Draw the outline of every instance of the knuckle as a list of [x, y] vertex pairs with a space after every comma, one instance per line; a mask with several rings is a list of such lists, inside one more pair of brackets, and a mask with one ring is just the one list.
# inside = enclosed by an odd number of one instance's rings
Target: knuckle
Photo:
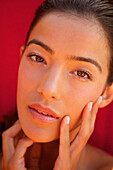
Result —
[[84, 131], [84, 132], [81, 136], [82, 140], [83, 139], [86, 143], [93, 132], [94, 130], [94, 125], [93, 125], [86, 131]]
[[2, 139], [4, 140], [8, 135], [8, 130], [7, 130], [3, 132], [2, 135]]
[[2, 139], [4, 139], [6, 134], [5, 133], [4, 131], [2, 134]]
[[2, 137], [3, 139], [8, 137], [9, 136], [10, 136], [11, 131], [12, 127], [9, 128], [2, 133]]
[[85, 132], [82, 136], [83, 140], [86, 142], [89, 138], [89, 132]]
[[21, 145], [24, 145], [25, 141], [23, 138], [21, 139], [20, 139], [18, 143]]
[[93, 132], [94, 130], [94, 128], [91, 128], [90, 132], [90, 136]]
[[92, 125], [90, 131], [90, 135], [93, 133], [94, 129], [94, 125]]
[[18, 144], [24, 146], [22, 147], [26, 147], [28, 142], [25, 138], [23, 138], [19, 140]]

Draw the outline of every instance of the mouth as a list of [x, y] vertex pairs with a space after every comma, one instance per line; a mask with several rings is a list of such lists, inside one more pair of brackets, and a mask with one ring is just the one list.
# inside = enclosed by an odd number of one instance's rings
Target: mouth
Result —
[[32, 114], [33, 118], [37, 119], [42, 122], [49, 122], [54, 121], [60, 118], [58, 116], [53, 110], [49, 109], [51, 108], [44, 107], [39, 104], [31, 104], [33, 105], [29, 105], [28, 108]]

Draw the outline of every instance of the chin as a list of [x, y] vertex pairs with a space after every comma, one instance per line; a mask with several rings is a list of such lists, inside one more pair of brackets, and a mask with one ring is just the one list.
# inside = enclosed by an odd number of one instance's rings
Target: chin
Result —
[[45, 130], [44, 132], [44, 130], [42, 131], [38, 130], [37, 132], [36, 130], [34, 131], [30, 129], [23, 127], [22, 128], [22, 129], [25, 135], [26, 136], [35, 142], [40, 143], [46, 143], [51, 142], [58, 139], [59, 137], [59, 133], [58, 132], [56, 133], [54, 132], [53, 134], [51, 131], [49, 132]]
[[35, 142], [40, 143], [46, 143], [51, 142], [58, 139], [60, 137], [58, 136], [54, 137], [48, 136], [44, 137], [46, 136], [35, 136], [28, 133], [24, 132], [26, 136]]

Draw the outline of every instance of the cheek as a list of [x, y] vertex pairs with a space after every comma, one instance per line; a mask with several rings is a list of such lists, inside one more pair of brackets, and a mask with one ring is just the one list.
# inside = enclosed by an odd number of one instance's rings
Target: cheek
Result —
[[74, 127], [76, 127], [76, 125], [81, 119], [82, 114], [81, 116], [81, 114], [85, 106], [90, 102], [95, 102], [99, 96], [100, 92], [100, 87], [95, 86], [95, 84], [88, 85], [84, 84], [81, 83], [81, 85], [77, 83], [76, 82], [76, 86], [73, 87], [73, 86], [67, 88], [67, 96], [63, 97], [65, 98], [65, 102], [66, 110], [67, 115], [69, 115], [71, 119], [71, 130]]
[[29, 93], [30, 93], [34, 91], [36, 92], [37, 91], [37, 87], [40, 82], [40, 81], [43, 76], [44, 72], [45, 71], [40, 68], [37, 69], [37, 67], [34, 68], [29, 64], [25, 61], [24, 63], [24, 59], [23, 59], [20, 64], [18, 75], [18, 83], [17, 94], [17, 98], [21, 98], [19, 99], [22, 100], [26, 98], [27, 99], [29, 95]]
[[[69, 115], [71, 119], [70, 125], [71, 123], [71, 129], [75, 128], [81, 119], [81, 114], [84, 107], [91, 101], [93, 101], [94, 102], [98, 97], [102, 88], [102, 87], [96, 85], [99, 83], [84, 83], [79, 81], [75, 81], [73, 82], [66, 79], [63, 80], [62, 86], [59, 90], [61, 94], [61, 101], [59, 101], [59, 105], [56, 101], [55, 106], [55, 107], [59, 109], [58, 111], [61, 111], [64, 115]], [[35, 130], [37, 126], [34, 126], [34, 122], [32, 123], [30, 119], [25, 115], [27, 115], [26, 108], [26, 103], [28, 103], [28, 101], [32, 101], [32, 98], [33, 100], [35, 95], [37, 98], [37, 94], [36, 90], [44, 73], [44, 70], [38, 69], [31, 69], [31, 67], [26, 64], [23, 63], [25, 62], [22, 62], [19, 69], [18, 79], [17, 98], [17, 104], [19, 116], [24, 129], [25, 126], [26, 128], [26, 132], [29, 130], [30, 133], [29, 134], [33, 131], [34, 131], [33, 137], [38, 132], [36, 131], [35, 133]], [[50, 136], [55, 136], [53, 135], [55, 131], [58, 132], [59, 125], [58, 123], [55, 127], [53, 124], [52, 130], [49, 129], [43, 133], [42, 138], [46, 135], [45, 132], [51, 132]], [[28, 123], [30, 125], [31, 123], [31, 132], [28, 127]], [[40, 134], [42, 128], [40, 129], [38, 129]], [[26, 122], [26, 117], [28, 118], [28, 122]], [[31, 96], [29, 95], [32, 94]]]
[[99, 87], [95, 86], [94, 84], [92, 85], [88, 85], [88, 83], [84, 84], [85, 83], [79, 83], [81, 82], [77, 83], [76, 84], [74, 87], [70, 85], [71, 86], [67, 88], [67, 97], [65, 97], [66, 100], [65, 101], [70, 107], [70, 109], [72, 105], [73, 107], [71, 108], [74, 108], [74, 110], [77, 106], [82, 109], [83, 109], [84, 106], [88, 103], [92, 101], [93, 102], [98, 98], [100, 90], [99, 91]]
[[33, 88], [35, 79], [34, 80], [34, 75], [29, 67], [24, 63], [24, 59], [21, 60], [23, 61], [21, 61], [18, 73], [18, 79], [17, 94], [17, 106], [18, 110], [21, 110], [21, 112], [25, 109], [27, 100], [28, 100], [29, 93], [31, 90]]
[[23, 88], [21, 90], [25, 91], [29, 88], [30, 88], [32, 89], [35, 85], [36, 87], [37, 83], [40, 79], [42, 75], [42, 71], [39, 70], [41, 69], [35, 70], [37, 69], [32, 69], [32, 67], [30, 67], [24, 64], [21, 64], [19, 68], [18, 81], [18, 85]]

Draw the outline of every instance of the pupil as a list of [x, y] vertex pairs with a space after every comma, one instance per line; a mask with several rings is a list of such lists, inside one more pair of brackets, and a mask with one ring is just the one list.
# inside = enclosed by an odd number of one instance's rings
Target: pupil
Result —
[[84, 77], [85, 75], [86, 74], [82, 72], [78, 72], [78, 75]]
[[39, 62], [43, 62], [44, 61], [43, 58], [39, 57], [37, 57], [37, 61]]

